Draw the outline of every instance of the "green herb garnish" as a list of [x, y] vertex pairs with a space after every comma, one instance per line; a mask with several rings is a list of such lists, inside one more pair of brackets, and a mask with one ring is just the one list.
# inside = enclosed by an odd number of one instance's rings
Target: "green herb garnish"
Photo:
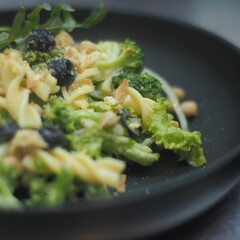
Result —
[[[23, 7], [19, 9], [15, 17], [13, 22], [12, 27], [0, 27], [0, 51], [1, 51], [10, 44], [14, 42], [18, 42], [22, 40], [28, 36], [34, 29], [42, 28], [46, 29], [52, 33], [55, 34], [62, 30], [69, 32], [73, 31], [76, 28], [81, 28], [86, 29], [91, 27], [95, 25], [101, 21], [105, 16], [107, 11], [105, 6], [101, 4], [81, 23], [77, 23], [72, 14], [75, 10], [71, 6], [67, 4], [62, 4], [52, 7], [46, 3], [38, 6], [28, 14], [25, 13], [27, 9]], [[49, 11], [50, 15], [48, 19], [42, 25], [40, 22], [41, 17], [40, 15], [42, 10]]]

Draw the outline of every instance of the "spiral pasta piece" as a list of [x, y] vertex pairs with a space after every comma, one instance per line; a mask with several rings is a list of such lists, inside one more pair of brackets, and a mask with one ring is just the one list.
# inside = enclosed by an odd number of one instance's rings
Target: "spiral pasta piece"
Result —
[[78, 51], [77, 48], [71, 47], [67, 47], [65, 50], [64, 56], [73, 62], [75, 68], [77, 72], [76, 78], [73, 83], [69, 86], [68, 90], [64, 87], [62, 88], [62, 92], [65, 99], [71, 104], [76, 107], [83, 109], [87, 109], [89, 105], [87, 96], [86, 95], [94, 91], [94, 86], [91, 80], [96, 75], [100, 73], [97, 67], [96, 68], [96, 63], [99, 57], [100, 57], [100, 53], [96, 51], [89, 52], [87, 51]]
[[36, 72], [32, 71], [28, 63], [22, 59], [20, 52], [16, 50], [6, 50], [4, 53], [0, 54], [0, 80], [2, 92], [5, 95], [0, 97], [0, 107], [6, 109], [20, 126], [24, 128], [39, 128], [42, 124], [40, 114], [37, 110], [33, 105], [29, 103], [29, 97], [31, 92], [33, 92], [40, 98], [44, 101], [46, 101], [51, 93], [57, 92], [59, 88], [56, 85], [57, 82], [55, 78], [50, 75], [52, 74], [48, 71]]
[[67, 91], [66, 88], [63, 88], [62, 90], [64, 98], [71, 104], [76, 107], [78, 107], [82, 109], [87, 109], [89, 105], [88, 99], [86, 95], [94, 91], [94, 86], [91, 80], [89, 79], [84, 79], [80, 82], [79, 87], [75, 88], [75, 89], [73, 88]]
[[[89, 156], [84, 153], [70, 153], [62, 148], [58, 147], [49, 152], [42, 150], [38, 150], [36, 156], [42, 159], [45, 167], [46, 171], [51, 172], [58, 174], [63, 167], [69, 167], [73, 172], [75, 176], [82, 180], [92, 184], [105, 184], [113, 188], [118, 189], [119, 185], [121, 182], [121, 173], [125, 168], [125, 163], [117, 159], [111, 158], [110, 157], [94, 160]], [[30, 170], [34, 171], [38, 171], [34, 164], [34, 157], [27, 155], [23, 160], [24, 166]]]
[[25, 72], [24, 66], [27, 66], [24, 62], [22, 66], [22, 64], [17, 59], [11, 58], [3, 63], [1, 75], [1, 79], [5, 88], [6, 96], [6, 107], [8, 111], [11, 115], [18, 123], [20, 127], [31, 127], [36, 128], [41, 126], [41, 120], [40, 115], [34, 107], [29, 104], [29, 100], [30, 90], [23, 87], [21, 85], [24, 80]]
[[125, 98], [123, 102], [123, 106], [133, 108], [134, 112], [139, 115], [142, 115], [143, 122], [145, 123], [150, 115], [153, 114], [153, 105], [156, 102], [148, 98], [145, 98], [136, 90], [134, 88], [128, 87], [128, 94]]

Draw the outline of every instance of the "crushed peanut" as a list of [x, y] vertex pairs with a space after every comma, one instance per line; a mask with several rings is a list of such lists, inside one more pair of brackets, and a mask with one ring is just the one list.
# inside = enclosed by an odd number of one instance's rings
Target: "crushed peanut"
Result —
[[166, 98], [165, 101], [168, 105], [167, 106], [167, 111], [171, 113], [175, 112], [174, 111], [174, 107], [170, 99], [168, 98]]
[[118, 103], [118, 102], [114, 97], [110, 96], [105, 96], [107, 97], [103, 97], [105, 98], [103, 99], [105, 103], [111, 106], [117, 105]]
[[172, 126], [179, 128], [179, 122], [172, 120], [170, 122]]
[[130, 123], [129, 126], [130, 128], [135, 129], [139, 128], [141, 125], [139, 123], [135, 122], [136, 123]]
[[118, 102], [118, 103], [122, 104], [124, 100], [128, 93], [128, 81], [125, 79], [119, 86], [114, 93], [114, 97]]
[[121, 174], [120, 177], [119, 186], [118, 184], [117, 191], [120, 193], [125, 192], [126, 184], [126, 175], [125, 174]]
[[106, 112], [102, 115], [102, 116], [100, 120], [100, 126], [106, 129], [108, 129], [112, 128], [117, 124], [118, 120], [118, 118], [116, 114], [112, 111], [108, 111]]
[[172, 87], [172, 89], [175, 94], [179, 100], [183, 100], [184, 99], [186, 94], [185, 93], [184, 89], [179, 87]]
[[33, 154], [37, 149], [42, 149], [47, 147], [47, 144], [38, 132], [34, 130], [19, 130], [16, 134], [12, 141], [10, 149], [10, 155], [12, 155], [16, 157], [21, 159], [25, 156], [29, 154]]
[[198, 106], [196, 102], [194, 101], [185, 101], [180, 104], [182, 105], [180, 105], [184, 113], [187, 117], [192, 117], [196, 116], [198, 110]]
[[68, 58], [73, 64], [77, 72], [78, 73], [82, 73], [81, 63], [80, 61], [79, 54], [76, 48], [68, 47], [70, 48], [66, 48], [66, 51], [64, 53], [64, 57]]
[[8, 165], [12, 166], [16, 169], [20, 171], [23, 171], [24, 169], [24, 167], [21, 161], [16, 156], [10, 155], [8, 156], [3, 159], [3, 163], [7, 164]]
[[56, 42], [56, 45], [59, 47], [63, 47], [72, 46], [74, 45], [74, 41], [72, 37], [67, 32], [62, 30], [55, 38]]
[[79, 45], [78, 47], [77, 45], [77, 50], [80, 52], [84, 52], [88, 54], [96, 50], [96, 48], [95, 44], [89, 41], [82, 41]]

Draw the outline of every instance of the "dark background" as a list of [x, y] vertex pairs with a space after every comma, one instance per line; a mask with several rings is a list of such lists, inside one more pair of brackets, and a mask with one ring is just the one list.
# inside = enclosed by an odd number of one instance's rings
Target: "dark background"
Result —
[[[107, 0], [103, 1], [95, 0], [84, 0], [59, 1], [50, 0], [46, 1], [20, 0], [0, 0], [0, 10], [5, 10], [22, 6], [33, 6], [45, 2], [53, 4], [62, 3], [68, 3], [76, 6], [93, 7], [102, 2], [106, 4], [110, 10], [127, 11], [151, 14], [157, 16], [162, 16], [179, 20], [202, 28], [212, 32], [231, 42], [240, 48], [240, 0]], [[196, 218], [189, 222], [164, 234], [160, 235], [152, 236], [152, 240], [183, 240], [240, 240], [240, 183], [227, 196], [218, 203]]]

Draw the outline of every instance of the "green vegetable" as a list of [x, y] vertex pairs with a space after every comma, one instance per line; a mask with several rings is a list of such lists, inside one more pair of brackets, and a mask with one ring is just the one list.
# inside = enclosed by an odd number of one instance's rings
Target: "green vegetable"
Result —
[[91, 107], [94, 111], [101, 112], [105, 112], [111, 110], [112, 108], [111, 106], [102, 101], [95, 101], [91, 103], [89, 107], [90, 109]]
[[35, 206], [50, 207], [56, 207], [64, 203], [69, 196], [70, 196], [72, 191], [73, 191], [73, 178], [72, 171], [66, 168], [64, 168], [55, 178], [52, 182], [49, 182], [46, 177], [47, 176], [41, 176], [32, 178], [29, 185], [30, 193], [30, 198], [26, 201], [26, 205], [31, 207]]
[[148, 74], [149, 73], [138, 74], [126, 71], [124, 71], [117, 75], [112, 78], [112, 82], [115, 89], [116, 88], [121, 84], [124, 79], [127, 79], [128, 81], [129, 86], [135, 89], [144, 97], [152, 99], [156, 101], [157, 99], [161, 97], [162, 85], [156, 78]]
[[47, 53], [45, 52], [32, 51], [22, 52], [23, 58], [25, 60], [29, 63], [31, 67], [36, 69], [39, 65], [39, 64], [43, 64], [40, 66], [43, 66], [45, 70], [46, 68], [47, 70], [47, 63], [50, 59], [57, 58], [61, 58], [63, 57], [63, 53], [59, 50], [57, 49], [53, 49], [53, 50]]
[[[44, 3], [44, 4], [38, 6], [27, 15], [26, 14], [26, 8], [22, 7], [18, 12], [15, 17], [13, 22], [12, 27], [4, 27], [0, 28], [0, 50], [2, 50], [6, 47], [13, 42], [20, 42], [24, 39], [35, 29], [42, 28], [46, 29], [52, 33], [57, 34], [60, 30], [64, 30], [70, 32], [77, 28], [82, 28], [86, 29], [91, 27], [98, 23], [105, 17], [106, 13], [106, 7], [101, 4], [93, 11], [89, 17], [85, 19], [82, 23], [77, 23], [73, 17], [72, 14], [75, 10], [70, 6], [66, 4], [61, 4], [56, 6], [52, 8], [49, 4]], [[50, 11], [50, 16], [45, 23], [41, 24], [40, 21], [40, 14], [42, 10]]]
[[85, 198], [86, 196], [86, 199], [91, 200], [105, 199], [109, 199], [110, 198], [110, 194], [108, 189], [106, 185], [102, 184], [98, 185], [88, 184], [84, 184], [83, 187], [83, 193]]
[[94, 158], [98, 158], [101, 157], [102, 153], [102, 147], [104, 139], [101, 135], [100, 130], [96, 128], [93, 128], [89, 129], [83, 129], [79, 131], [78, 131], [74, 134], [69, 134], [64, 137], [66, 137], [67, 145], [70, 150], [77, 151], [87, 151], [87, 154]]
[[70, 133], [75, 131], [85, 126], [87, 120], [91, 121], [91, 123], [93, 123], [98, 122], [102, 114], [97, 112], [92, 111], [88, 111], [78, 110], [69, 104], [63, 99], [59, 97], [53, 96], [49, 98], [48, 102], [44, 107], [43, 119], [43, 123], [46, 125], [50, 124], [52, 125], [56, 125], [62, 129], [65, 133]]
[[98, 158], [103, 155], [109, 156], [124, 157], [132, 161], [144, 166], [148, 166], [159, 159], [159, 154], [155, 153], [152, 153], [152, 150], [146, 146], [136, 142], [132, 139], [126, 136], [121, 136], [114, 134], [109, 130], [92, 128], [93, 129], [85, 129], [75, 133], [76, 134], [70, 134], [66, 136], [69, 148], [74, 151], [81, 151], [85, 150], [90, 156]]
[[8, 111], [4, 109], [0, 109], [0, 124], [3, 124], [7, 122], [15, 122], [14, 120], [8, 112]]
[[149, 117], [148, 126], [148, 131], [150, 131], [155, 139], [157, 144], [162, 146], [166, 149], [172, 150], [178, 154], [179, 154], [181, 160], [187, 161], [190, 165], [195, 166], [200, 166], [206, 163], [206, 160], [203, 152], [201, 138], [201, 133], [196, 131], [194, 132], [190, 132], [171, 126], [166, 109], [166, 103], [164, 102], [164, 98], [160, 98], [156, 104], [155, 103], [154, 114]]
[[20, 210], [22, 206], [20, 201], [15, 197], [13, 193], [17, 186], [19, 174], [19, 172], [14, 168], [1, 162], [0, 163], [0, 209], [8, 210], [9, 209], [13, 209]]
[[159, 154], [157, 153], [152, 153], [152, 149], [147, 146], [136, 142], [132, 139], [128, 137], [122, 136], [114, 136], [113, 134], [109, 133], [104, 135], [106, 136], [105, 137], [103, 143], [103, 152], [107, 155], [117, 155], [115, 156], [120, 157], [122, 156], [133, 162], [137, 163], [143, 166], [149, 166], [151, 165], [159, 159]]
[[104, 59], [99, 61], [97, 65], [101, 73], [101, 74], [94, 79], [98, 81], [106, 79], [106, 78], [111, 77], [117, 72], [121, 70], [127, 70], [132, 72], [139, 73], [142, 71], [144, 58], [143, 54], [141, 50], [134, 41], [126, 39], [123, 43], [112, 41], [104, 41], [97, 44], [97, 50], [101, 52], [104, 56]]

